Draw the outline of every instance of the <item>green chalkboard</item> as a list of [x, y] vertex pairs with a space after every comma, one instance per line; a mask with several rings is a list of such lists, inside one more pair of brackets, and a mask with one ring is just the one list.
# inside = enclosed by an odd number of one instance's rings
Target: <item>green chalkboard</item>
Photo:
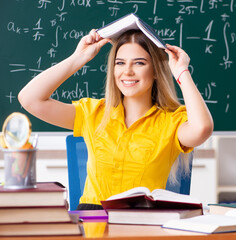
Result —
[[[2, 0], [0, 4], [0, 108], [0, 125], [9, 114], [16, 111], [26, 113], [17, 100], [17, 95], [21, 88], [35, 76], [47, 68], [69, 56], [74, 50], [79, 40], [93, 28], [98, 28], [131, 12], [135, 13], [154, 28], [160, 36], [168, 43], [180, 46], [190, 55], [191, 59], [190, 71], [197, 85], [213, 116], [215, 125], [215, 131], [236, 131], [236, 125], [233, 120], [236, 116], [236, 109], [234, 105], [236, 101], [236, 73], [236, 1], [232, 0], [211, 1], [201, 0], [197, 1], [189, 0], [138, 0], [132, 1], [126, 0]], [[84, 97], [103, 98], [103, 86], [106, 73], [106, 57], [110, 46], [106, 45], [96, 58], [90, 62], [64, 83], [51, 97], [67, 102]], [[33, 131], [67, 131], [43, 122], [28, 114], [33, 126]], [[179, 91], [179, 99], [181, 95]]]

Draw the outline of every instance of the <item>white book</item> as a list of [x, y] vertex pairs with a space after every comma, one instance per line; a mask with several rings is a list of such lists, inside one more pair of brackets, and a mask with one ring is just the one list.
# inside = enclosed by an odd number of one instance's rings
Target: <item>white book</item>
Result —
[[236, 232], [236, 222], [235, 217], [220, 215], [208, 214], [210, 215], [203, 215], [185, 219], [173, 220], [171, 220], [165, 223], [162, 227], [165, 228], [182, 230], [189, 231], [205, 233], [209, 234], [210, 233]]
[[132, 224], [153, 225], [161, 225], [165, 223], [170, 220], [188, 218], [200, 215], [202, 215], [202, 210], [200, 209], [109, 209], [107, 210], [108, 214], [108, 222], [110, 223], [123, 224]]
[[138, 29], [142, 31], [149, 39], [155, 43], [157, 47], [165, 49], [166, 45], [164, 41], [160, 38], [150, 26], [134, 14], [129, 14], [101, 28], [97, 30], [97, 33], [103, 38], [111, 38], [112, 40], [116, 40], [121, 34], [129, 30], [136, 29]]

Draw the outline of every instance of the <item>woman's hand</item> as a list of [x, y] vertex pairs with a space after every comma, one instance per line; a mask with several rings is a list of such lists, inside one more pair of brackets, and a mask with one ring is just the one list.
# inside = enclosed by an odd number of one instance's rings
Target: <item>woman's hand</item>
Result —
[[169, 65], [173, 75], [175, 77], [176, 81], [182, 71], [188, 68], [190, 60], [190, 59], [186, 52], [179, 47], [167, 44], [167, 49], [165, 50], [169, 57]]
[[109, 39], [104, 39], [94, 30], [96, 29], [92, 29], [89, 34], [83, 37], [80, 41], [74, 53], [75, 54], [81, 54], [81, 53], [87, 56], [88, 60], [89, 61], [95, 57], [103, 46], [109, 42], [111, 42], [111, 40]]
[[[173, 75], [178, 82], [183, 96], [187, 112], [188, 120], [187, 122], [182, 123], [178, 130], [178, 139], [182, 146], [189, 147], [195, 147], [203, 143], [212, 133], [214, 124], [210, 113], [201, 95], [193, 81], [191, 75], [186, 71], [188, 68], [190, 60], [189, 56], [187, 55], [185, 51], [178, 47], [167, 44], [167, 49], [165, 50], [169, 56], [169, 65]], [[178, 79], [180, 76], [181, 75], [181, 79]]]

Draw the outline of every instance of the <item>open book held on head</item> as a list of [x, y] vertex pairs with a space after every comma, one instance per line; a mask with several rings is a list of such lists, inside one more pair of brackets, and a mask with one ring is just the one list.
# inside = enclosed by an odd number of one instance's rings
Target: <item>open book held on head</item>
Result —
[[109, 24], [108, 24], [101, 28], [97, 30], [97, 32], [101, 37], [106, 38], [111, 38], [112, 40], [116, 40], [123, 33], [129, 30], [138, 29], [142, 31], [152, 42], [156, 44], [157, 47], [165, 49], [166, 47], [166, 43], [156, 34], [154, 29], [134, 14], [129, 14], [125, 16]]

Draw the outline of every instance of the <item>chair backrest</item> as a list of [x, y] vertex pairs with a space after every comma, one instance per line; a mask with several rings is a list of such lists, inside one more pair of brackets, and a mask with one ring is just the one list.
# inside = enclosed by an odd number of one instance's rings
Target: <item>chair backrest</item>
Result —
[[70, 210], [76, 210], [79, 200], [82, 195], [84, 187], [86, 177], [87, 173], [87, 157], [88, 159], [87, 149], [86, 145], [82, 137], [73, 137], [73, 135], [69, 135], [66, 137], [67, 159], [68, 172], [69, 194], [69, 204]]
[[[70, 210], [76, 210], [79, 200], [82, 195], [84, 187], [86, 177], [87, 173], [87, 157], [88, 157], [86, 145], [82, 137], [73, 137], [73, 135], [69, 135], [66, 137], [67, 157], [68, 172], [69, 188], [69, 204]], [[168, 178], [166, 189], [179, 193], [186, 194], [190, 193], [191, 176], [192, 164], [193, 155], [192, 153], [189, 155], [190, 159], [190, 173], [186, 175], [180, 168], [177, 171], [177, 183], [172, 184]]]

